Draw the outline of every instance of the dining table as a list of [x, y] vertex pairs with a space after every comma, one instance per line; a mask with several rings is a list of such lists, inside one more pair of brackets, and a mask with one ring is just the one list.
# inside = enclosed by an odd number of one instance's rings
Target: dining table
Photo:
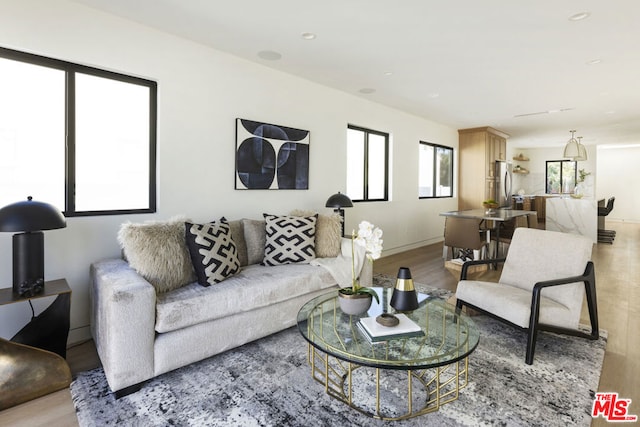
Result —
[[440, 216], [481, 220], [486, 222], [491, 221], [495, 221], [495, 226], [493, 228], [496, 233], [496, 239], [495, 254], [494, 258], [498, 258], [500, 237], [500, 230], [505, 222], [521, 216], [533, 215], [537, 215], [536, 211], [511, 209], [511, 208], [488, 209], [480, 208], [473, 209], [441, 212]]

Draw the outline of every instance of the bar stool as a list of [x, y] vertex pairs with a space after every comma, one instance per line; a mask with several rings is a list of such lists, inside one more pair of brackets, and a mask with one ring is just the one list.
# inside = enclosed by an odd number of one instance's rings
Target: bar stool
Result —
[[598, 216], [603, 217], [602, 222], [602, 228], [599, 227], [598, 232], [598, 243], [607, 243], [612, 244], [616, 234], [616, 230], [608, 230], [604, 229], [604, 217], [608, 216], [613, 209], [615, 200], [615, 197], [609, 198], [605, 207], [599, 206], [598, 209]]

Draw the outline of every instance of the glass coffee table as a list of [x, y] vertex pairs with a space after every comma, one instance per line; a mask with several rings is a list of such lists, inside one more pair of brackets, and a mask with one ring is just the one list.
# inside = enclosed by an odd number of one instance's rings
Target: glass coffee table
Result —
[[337, 290], [317, 297], [309, 301], [300, 309], [297, 319], [298, 328], [309, 344], [308, 356], [312, 377], [324, 386], [326, 393], [368, 416], [388, 420], [402, 420], [435, 411], [442, 405], [457, 400], [460, 390], [468, 384], [468, 357], [475, 349], [479, 340], [479, 332], [474, 322], [463, 313], [456, 314], [455, 307], [440, 299], [418, 294], [419, 308], [405, 314], [422, 328], [424, 336], [391, 339], [372, 343], [357, 326], [361, 317], [376, 317], [383, 313], [394, 313], [394, 309], [389, 306], [393, 288], [374, 288], [380, 297], [380, 304], [374, 300], [368, 312], [358, 316], [350, 316], [341, 312], [338, 302]]

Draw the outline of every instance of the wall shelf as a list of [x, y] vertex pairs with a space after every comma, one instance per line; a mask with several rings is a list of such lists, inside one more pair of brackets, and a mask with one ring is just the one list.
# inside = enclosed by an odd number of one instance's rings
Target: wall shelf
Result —
[[513, 160], [520, 161], [527, 161], [531, 160], [529, 158], [524, 156], [521, 154], [517, 155], [519, 156], [515, 156], [514, 155]]

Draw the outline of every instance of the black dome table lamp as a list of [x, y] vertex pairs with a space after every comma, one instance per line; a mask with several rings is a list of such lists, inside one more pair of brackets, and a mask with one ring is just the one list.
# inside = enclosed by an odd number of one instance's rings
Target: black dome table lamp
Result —
[[326, 202], [325, 207], [334, 208], [334, 212], [338, 213], [342, 219], [342, 235], [344, 238], [345, 226], [345, 216], [343, 208], [348, 207], [353, 207], [353, 204], [350, 198], [344, 194], [338, 192], [338, 193], [331, 195]]
[[13, 247], [13, 292], [21, 296], [32, 296], [44, 290], [44, 239], [43, 230], [61, 229], [67, 226], [63, 213], [51, 205], [46, 203], [34, 201], [30, 195], [27, 200], [8, 205], [0, 209], [0, 232], [21, 232], [13, 235], [12, 243]]

